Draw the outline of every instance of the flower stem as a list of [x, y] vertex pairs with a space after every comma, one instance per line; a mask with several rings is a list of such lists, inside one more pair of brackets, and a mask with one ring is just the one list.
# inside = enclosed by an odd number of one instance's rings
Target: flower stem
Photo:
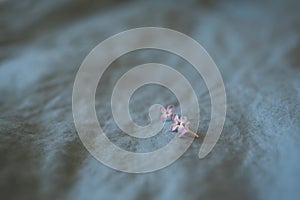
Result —
[[186, 132], [193, 136], [197, 138], [199, 138], [199, 135], [196, 133], [190, 130], [189, 130]]

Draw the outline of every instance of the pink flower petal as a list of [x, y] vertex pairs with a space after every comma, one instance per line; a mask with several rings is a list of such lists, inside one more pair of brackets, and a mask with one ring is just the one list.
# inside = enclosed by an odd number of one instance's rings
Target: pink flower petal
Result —
[[160, 106], [160, 111], [163, 113], [167, 112], [166, 111], [166, 109], [162, 106]]
[[177, 114], [172, 113], [170, 117], [172, 121], [173, 119], [174, 121], [174, 119], [176, 115]]
[[184, 135], [187, 131], [187, 129], [183, 126], [179, 126], [178, 128], [178, 132], [180, 135]]
[[174, 106], [175, 105], [168, 105], [167, 107], [167, 111], [171, 112], [173, 110]]
[[171, 131], [175, 131], [179, 126], [176, 124], [172, 124], [170, 128], [171, 128]]
[[186, 123], [187, 121], [187, 117], [185, 116], [181, 116], [180, 120], [182, 123]]
[[173, 129], [175, 125], [173, 124], [171, 124], [170, 129], [168, 130], [173, 131]]
[[190, 123], [188, 120], [185, 125], [185, 127], [188, 131]]
[[162, 114], [161, 116], [161, 120], [164, 122], [165, 120], [166, 122], [167, 116], [166, 114]]
[[179, 118], [178, 115], [175, 115], [174, 120], [174, 122], [178, 123], [179, 122]]

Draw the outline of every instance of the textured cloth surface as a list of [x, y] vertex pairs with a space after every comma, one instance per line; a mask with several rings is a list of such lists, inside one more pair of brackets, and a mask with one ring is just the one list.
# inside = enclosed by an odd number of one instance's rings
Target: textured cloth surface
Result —
[[[0, 199], [183, 199], [299, 199], [300, 178], [300, 103], [300, 4], [296, 1], [271, 1], [267, 2], [255, 1], [231, 1], [220, 3], [213, 1], [131, 1], [127, 2], [103, 1], [97, 3], [93, 1], [38, 1], [0, 1], [0, 43], [0, 135]], [[156, 26], [174, 29], [190, 36], [203, 45], [215, 61], [223, 77], [227, 94], [227, 117], [221, 137], [214, 149], [205, 159], [199, 160], [197, 155], [202, 141], [197, 139], [184, 155], [170, 166], [155, 172], [144, 174], [127, 174], [110, 169], [93, 158], [84, 147], [76, 132], [72, 116], [71, 102], [72, 88], [76, 73], [85, 56], [100, 42], [112, 35], [125, 30], [145, 26]], [[208, 91], [203, 81], [184, 60], [166, 52], [151, 50], [143, 50], [129, 53], [116, 60], [105, 73], [99, 84], [96, 96], [96, 109], [100, 123], [112, 141], [124, 149], [136, 152], [143, 152], [156, 149], [166, 144], [173, 135], [164, 130], [156, 137], [146, 140], [139, 140], [125, 135], [118, 128], [112, 118], [110, 107], [110, 96], [115, 83], [126, 71], [139, 64], [150, 62], [162, 63], [173, 67], [187, 77], [195, 86], [201, 109], [201, 120], [198, 132], [205, 133], [210, 119], [210, 100]], [[133, 95], [130, 105], [132, 118], [139, 124], [147, 123], [148, 108], [154, 103], [179, 105], [176, 98], [170, 91], [162, 87], [149, 85], [141, 88]]]

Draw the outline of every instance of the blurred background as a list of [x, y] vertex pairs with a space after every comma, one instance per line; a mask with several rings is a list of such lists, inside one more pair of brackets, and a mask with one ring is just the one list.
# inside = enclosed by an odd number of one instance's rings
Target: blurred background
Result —
[[[300, 4], [298, 0], [276, 1], [266, 1], [168, 0], [164, 1], [78, 0], [54, 0], [50, 1], [26, 0], [0, 0], [0, 199], [189, 199], [299, 199], [300, 177], [300, 35]], [[201, 145], [201, 140], [195, 141], [185, 154], [177, 161], [170, 166], [158, 171], [145, 174], [129, 174], [116, 171], [105, 166], [91, 156], [80, 141], [74, 126], [71, 105], [72, 89], [76, 73], [82, 61], [97, 44], [114, 34], [133, 28], [151, 26], [170, 28], [182, 32], [193, 38], [203, 45], [218, 66], [224, 81], [228, 98], [227, 117], [221, 137], [214, 149], [205, 159], [198, 160], [198, 151]], [[110, 107], [110, 97], [114, 84], [126, 71], [139, 64], [150, 62], [156, 62], [172, 66], [189, 79], [198, 95], [201, 112], [201, 119], [198, 133], [205, 133], [210, 119], [210, 100], [208, 91], [202, 79], [185, 60], [169, 53], [151, 50], [143, 50], [129, 53], [116, 60], [105, 73], [104, 77], [100, 81], [96, 96], [96, 109], [100, 123], [108, 133], [110, 140], [126, 150], [137, 152], [155, 149], [165, 145], [171, 136], [163, 133], [149, 140], [139, 141], [123, 134], [118, 128], [112, 118]], [[147, 124], [147, 111], [151, 104], [155, 103], [179, 105], [175, 97], [168, 89], [157, 86], [145, 86], [135, 93], [130, 104], [133, 119], [140, 124]]]

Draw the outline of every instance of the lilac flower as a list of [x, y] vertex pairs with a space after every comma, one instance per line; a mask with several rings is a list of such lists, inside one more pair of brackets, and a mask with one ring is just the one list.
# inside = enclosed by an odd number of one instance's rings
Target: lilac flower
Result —
[[172, 131], [176, 131], [177, 129], [178, 133], [178, 137], [181, 137], [187, 133], [195, 137], [199, 137], [198, 135], [189, 129], [189, 125], [190, 123], [191, 122], [187, 121], [187, 117], [185, 116], [181, 116], [179, 119], [178, 115], [175, 115], [174, 120], [173, 118], [174, 122], [171, 126], [170, 129]]
[[160, 108], [161, 113], [162, 111], [161, 119], [162, 121], [166, 121], [168, 117], [173, 120], [173, 117], [174, 115], [172, 111], [174, 107], [174, 105], [168, 105], [166, 109], [162, 106]]
[[175, 122], [171, 125], [170, 129], [171, 131], [175, 131], [177, 130], [179, 134], [179, 136], [185, 135], [184, 134], [187, 130], [185, 126], [186, 122], [187, 122], [187, 118], [184, 116], [183, 116], [179, 118], [178, 114], [177, 116], [176, 114], [173, 120]]

